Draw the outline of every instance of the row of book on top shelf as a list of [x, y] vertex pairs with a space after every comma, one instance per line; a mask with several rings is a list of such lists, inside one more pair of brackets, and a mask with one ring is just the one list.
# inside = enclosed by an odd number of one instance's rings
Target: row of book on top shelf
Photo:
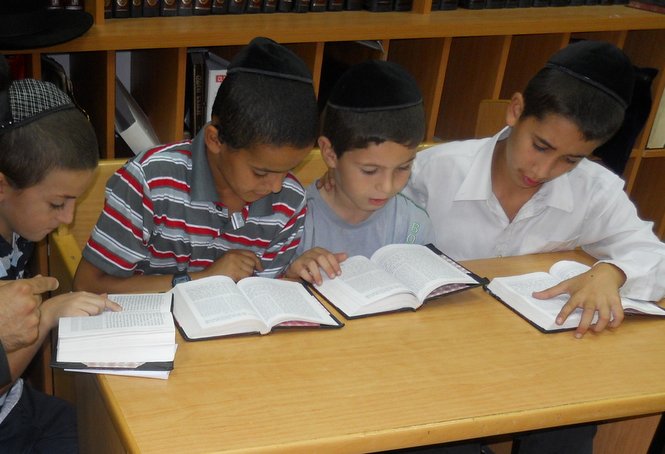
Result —
[[[561, 326], [554, 321], [567, 299], [565, 295], [548, 300], [537, 300], [531, 296], [534, 291], [543, 290], [591, 268], [578, 262], [558, 261], [549, 271], [494, 278], [490, 281], [475, 274], [431, 245], [393, 244], [380, 248], [371, 257], [353, 256], [341, 263], [342, 274], [332, 279], [325, 277], [321, 285], [311, 285], [298, 281], [253, 277], [244, 278], [237, 282], [226, 276], [220, 275], [178, 284], [167, 293], [114, 295], [108, 296], [123, 307], [122, 312], [106, 312], [97, 316], [60, 318], [57, 345], [52, 366], [73, 371], [141, 376], [166, 379], [173, 368], [177, 349], [176, 328], [187, 342], [249, 334], [265, 334], [285, 330], [313, 330], [343, 328], [342, 317], [349, 320], [404, 311], [416, 311], [425, 304], [445, 304], [444, 296], [480, 287], [543, 333], [573, 330], [580, 324], [582, 310], [577, 308]], [[625, 314], [648, 315], [665, 318], [665, 309], [656, 303], [621, 298]], [[331, 308], [341, 315], [336, 316]]]
[[170, 16], [195, 16], [229, 14], [292, 12], [296, 13], [353, 10], [366, 10], [379, 12], [386, 11], [411, 11], [413, 0], [128, 0], [106, 0], [104, 14], [106, 18], [120, 18]]
[[578, 6], [587, 5], [602, 5], [627, 4], [629, 0], [433, 0], [431, 9], [434, 11], [439, 10], [450, 10], [458, 7], [469, 9], [487, 9], [510, 8], [547, 7]]

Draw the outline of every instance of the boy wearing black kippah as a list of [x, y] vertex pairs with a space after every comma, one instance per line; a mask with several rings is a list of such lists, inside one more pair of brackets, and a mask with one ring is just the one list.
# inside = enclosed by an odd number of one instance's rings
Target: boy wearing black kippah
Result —
[[294, 254], [301, 235], [306, 210], [304, 190], [291, 172], [313, 148], [317, 135], [318, 111], [310, 71], [302, 60], [286, 47], [266, 38], [256, 38], [243, 48], [230, 63], [226, 79], [219, 88], [212, 110], [212, 122], [203, 127], [193, 140], [159, 146], [139, 154], [111, 177], [107, 185], [105, 206], [86, 246], [74, 282], [75, 287], [100, 292], [149, 291], [167, 290], [177, 283], [217, 274], [226, 275], [236, 280], [253, 275], [276, 277], [282, 275]]
[[369, 257], [381, 246], [396, 243], [425, 244], [431, 242], [432, 227], [426, 212], [400, 193], [408, 181], [419, 143], [423, 140], [425, 124], [422, 97], [415, 81], [403, 68], [391, 62], [372, 60], [353, 66], [342, 75], [331, 93], [322, 116], [322, 133], [318, 141], [322, 156], [335, 183], [332, 191], [318, 190], [316, 182], [307, 188], [308, 213], [306, 217], [304, 234], [298, 247], [298, 257], [286, 272], [288, 277], [299, 277], [309, 282], [321, 283], [321, 269], [331, 278], [341, 273], [339, 263], [349, 255], [361, 255]]
[[[426, 208], [437, 228], [435, 245], [457, 260], [514, 255], [582, 248], [599, 261], [590, 271], [533, 295], [545, 299], [567, 293], [571, 297], [558, 316], [560, 324], [576, 307], [584, 311], [575, 336], [581, 338], [590, 327], [595, 332], [619, 326], [623, 319], [620, 295], [642, 300], [659, 300], [665, 296], [665, 246], [652, 232], [652, 223], [640, 220], [634, 206], [623, 190], [624, 181], [602, 166], [587, 159], [596, 148], [612, 137], [622, 124], [626, 107], [630, 104], [634, 81], [634, 69], [626, 54], [608, 42], [582, 41], [570, 45], [556, 53], [529, 83], [524, 92], [513, 95], [506, 114], [507, 127], [492, 138], [449, 143], [434, 147], [419, 154], [407, 192]], [[596, 312], [599, 320], [591, 323]]]

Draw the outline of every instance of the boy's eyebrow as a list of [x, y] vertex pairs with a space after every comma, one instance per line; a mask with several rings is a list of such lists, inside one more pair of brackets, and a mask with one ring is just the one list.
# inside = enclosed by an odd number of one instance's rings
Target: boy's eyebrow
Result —
[[265, 168], [255, 167], [254, 168], [255, 171], [270, 173], [281, 173], [290, 172], [294, 170], [297, 166], [284, 170], [277, 170]]
[[[546, 140], [541, 137], [537, 135], [535, 137], [544, 145], [548, 148], [553, 149], [551, 150], [556, 150], [556, 147], [555, 147]], [[579, 158], [585, 158], [588, 156], [584, 154], [569, 154], [568, 157]]]

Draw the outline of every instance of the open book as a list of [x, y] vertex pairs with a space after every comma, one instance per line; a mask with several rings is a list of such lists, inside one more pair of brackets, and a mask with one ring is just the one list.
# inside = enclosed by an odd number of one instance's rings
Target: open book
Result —
[[[557, 325], [555, 321], [558, 314], [570, 297], [566, 295], [562, 295], [546, 300], [537, 299], [531, 296], [533, 292], [544, 290], [558, 284], [562, 281], [583, 273], [590, 269], [587, 265], [572, 261], [559, 261], [554, 264], [548, 272], [537, 272], [512, 276], [494, 278], [486, 287], [491, 294], [543, 332], [549, 332], [576, 329], [581, 319], [582, 309], [578, 308], [570, 314], [562, 325]], [[665, 309], [652, 302], [638, 300], [622, 297], [621, 301], [625, 314], [665, 316]], [[597, 320], [597, 312], [593, 320], [594, 324]]]
[[128, 375], [168, 377], [168, 371], [172, 370], [177, 345], [175, 341], [175, 326], [170, 311], [172, 295], [168, 294], [123, 294], [109, 295], [110, 299], [122, 306], [123, 310], [119, 312], [106, 311], [97, 316], [79, 317], [63, 317], [59, 321], [55, 361], [51, 366], [70, 370], [84, 370], [88, 372], [104, 373], [108, 370]]
[[431, 246], [408, 244], [392, 244], [380, 248], [369, 259], [363, 256], [353, 256], [341, 263], [342, 275], [331, 279], [324, 275], [322, 285], [316, 285], [315, 289], [346, 317], [351, 318], [406, 309], [416, 310], [428, 299], [471, 288], [482, 284], [483, 280]]
[[274, 327], [324, 327], [337, 328], [344, 326], [299, 282], [257, 277], [250, 277], [240, 280], [237, 284], [228, 276], [213, 276], [179, 284], [171, 291], [174, 296], [173, 313], [186, 339], [192, 340], [246, 333], [268, 334]]

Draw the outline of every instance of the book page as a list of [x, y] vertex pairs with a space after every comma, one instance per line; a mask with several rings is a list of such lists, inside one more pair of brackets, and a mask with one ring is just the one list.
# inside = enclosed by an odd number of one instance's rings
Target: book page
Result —
[[120, 332], [131, 333], [149, 332], [148, 333], [163, 331], [166, 332], [174, 327], [172, 317], [170, 313], [151, 312], [114, 312], [108, 311], [96, 316], [78, 317], [64, 317], [59, 320], [59, 336], [60, 340], [72, 337], [85, 337], [93, 335], [102, 335], [106, 332], [111, 332], [116, 334]]
[[[207, 278], [201, 279], [178, 285], [174, 290], [176, 298], [181, 297], [185, 299], [200, 327], [207, 327], [228, 322], [233, 320], [246, 319], [261, 319], [257, 314], [232, 279], [226, 276], [214, 276]], [[180, 317], [176, 314], [179, 321]]]
[[237, 285], [245, 294], [256, 311], [264, 320], [268, 326], [275, 326], [281, 322], [292, 321], [299, 321], [338, 326], [338, 324], [331, 316], [329, 312], [298, 282], [257, 277], [250, 277], [241, 280]]
[[409, 244], [393, 244], [381, 248], [374, 253], [371, 260], [378, 264], [389, 273], [398, 279], [423, 301], [433, 291], [442, 285], [463, 283], [470, 284], [477, 284], [476, 280], [460, 269], [440, 257], [425, 246]]
[[584, 273], [591, 269], [586, 265], [579, 262], [573, 261], [563, 260], [555, 263], [551, 267], [549, 272], [554, 276], [560, 280], [558, 281], [563, 281]]
[[170, 293], [150, 293], [148, 294], [109, 294], [108, 298], [123, 307], [123, 312], [170, 312], [172, 296]]

